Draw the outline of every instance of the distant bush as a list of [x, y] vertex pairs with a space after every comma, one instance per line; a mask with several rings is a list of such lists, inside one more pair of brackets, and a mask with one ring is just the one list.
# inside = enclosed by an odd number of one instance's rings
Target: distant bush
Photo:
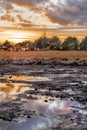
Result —
[[53, 38], [48, 38], [45, 36], [43, 37], [41, 37], [33, 42], [29, 41], [24, 41], [20, 43], [14, 44], [13, 45], [10, 41], [6, 40], [4, 43], [0, 44], [0, 50], [11, 51], [22, 51], [37, 50], [87, 50], [87, 37], [85, 37], [80, 43], [79, 40], [75, 37], [67, 37], [62, 43], [61, 40], [56, 36], [51, 37]]
[[80, 50], [87, 50], [87, 37], [85, 37], [80, 44]]
[[61, 48], [61, 42], [59, 38], [55, 36], [51, 38], [50, 37], [49, 44], [49, 50], [60, 50]]
[[78, 50], [78, 48], [79, 42], [77, 38], [73, 37], [70, 37], [66, 38], [64, 42], [62, 44], [62, 50]]

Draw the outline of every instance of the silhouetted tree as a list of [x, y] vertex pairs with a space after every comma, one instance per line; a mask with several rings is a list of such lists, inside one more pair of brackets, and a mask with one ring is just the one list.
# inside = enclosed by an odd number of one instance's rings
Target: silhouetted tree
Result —
[[12, 50], [13, 46], [11, 43], [11, 41], [10, 43], [7, 39], [1, 46], [2, 51], [3, 50], [7, 50], [8, 51]]
[[30, 50], [31, 45], [32, 45], [31, 41], [23, 41], [20, 45], [20, 47], [21, 49], [26, 51]]
[[80, 44], [80, 50], [87, 50], [87, 37], [85, 37]]
[[49, 44], [50, 42], [49, 49], [54, 50], [60, 50], [60, 48], [61, 42], [59, 38], [55, 36], [51, 37], [53, 38], [50, 38]]
[[40, 37], [39, 39], [35, 41], [36, 47], [38, 49], [47, 49], [49, 46], [49, 39], [46, 37]]
[[62, 45], [62, 50], [78, 50], [78, 43], [79, 43], [77, 38], [75, 37], [69, 37], [67, 38], [66, 38]]
[[34, 46], [32, 42], [30, 41], [24, 41], [21, 43], [16, 44], [14, 48], [15, 48], [15, 51], [22, 51], [20, 50], [24, 51], [27, 51], [35, 49], [34, 48]]
[[14, 51], [23, 51], [36, 50], [40, 49], [41, 50], [87, 50], [87, 37], [86, 37], [82, 40], [80, 44], [79, 43], [78, 39], [75, 37], [67, 37], [62, 44], [60, 40], [57, 36], [53, 36], [52, 38], [48, 38], [45, 36], [43, 36], [41, 37], [34, 42], [28, 41], [24, 41], [20, 43], [14, 44], [13, 44], [7, 40], [3, 43], [1, 44], [0, 45], [0, 50], [4, 50], [9, 51], [13, 50]]

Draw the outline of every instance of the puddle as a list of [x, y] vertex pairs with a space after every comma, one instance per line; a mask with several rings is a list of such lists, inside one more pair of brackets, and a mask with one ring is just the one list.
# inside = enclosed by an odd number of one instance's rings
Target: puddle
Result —
[[[55, 127], [53, 126], [59, 123], [61, 124], [62, 121], [65, 121], [66, 123], [66, 118], [69, 119], [71, 118], [69, 117], [73, 115], [74, 117], [78, 115], [82, 115], [82, 116], [86, 115], [87, 117], [87, 110], [86, 110], [84, 105], [80, 104], [80, 103], [75, 101], [71, 101], [70, 99], [61, 100], [57, 98], [53, 98], [48, 96], [50, 95], [44, 96], [40, 95], [40, 96], [32, 94], [26, 93], [26, 95], [32, 95], [37, 97], [37, 100], [25, 99], [23, 101], [22, 96], [20, 101], [22, 104], [21, 108], [22, 107], [24, 111], [28, 112], [31, 111], [35, 111], [35, 114], [30, 117], [32, 118], [21, 117], [16, 123], [14, 119], [6, 130], [36, 130], [45, 129], [51, 127]], [[15, 76], [10, 75], [0, 76], [0, 80], [7, 82], [8, 83], [0, 83], [0, 100], [2, 101], [11, 99], [15, 99], [18, 95], [19, 94], [23, 93], [27, 90], [32, 90], [32, 84], [34, 82], [41, 81], [49, 81], [50, 79], [45, 77], [35, 76], [21, 76], [13, 75]], [[71, 89], [66, 88], [68, 89], [62, 91], [71, 94], [75, 94], [75, 92]], [[60, 77], [60, 78], [64, 77], [68, 77], [71, 75], [67, 74], [65, 74], [58, 77]], [[24, 83], [27, 81], [28, 83], [28, 81], [32, 82], [31, 84]], [[43, 91], [41, 88], [41, 92], [43, 92], [48, 91], [44, 89]], [[65, 117], [65, 120], [63, 120], [63, 117]], [[11, 82], [14, 81], [15, 81], [15, 83]], [[55, 92], [54, 90], [53, 93]]]
[[24, 104], [24, 108], [25, 110], [29, 110], [36, 111], [38, 113], [48, 117], [56, 117], [60, 115], [65, 115], [71, 113], [73, 113], [73, 110], [75, 110], [79, 112], [80, 113], [82, 113], [83, 112], [84, 114], [84, 110], [82, 110], [85, 106], [81, 104], [76, 101], [64, 100], [65, 101], [58, 99], [54, 99], [54, 101], [49, 100], [45, 100], [40, 99], [36, 100], [32, 101], [32, 100], [27, 102], [27, 103]]
[[70, 88], [62, 91], [70, 94], [70, 95], [75, 94], [77, 93]]
[[72, 111], [69, 106], [66, 105], [65, 102], [61, 102], [61, 104], [59, 100], [58, 102], [56, 101], [51, 101], [53, 102], [50, 101], [46, 102], [42, 102], [42, 100], [38, 100], [36, 101], [32, 102], [34, 103], [30, 102], [24, 105], [25, 110], [29, 110], [36, 111], [38, 115], [39, 114], [44, 115], [44, 116], [49, 117], [57, 117], [58, 115], [62, 115], [67, 114], [72, 112]]
[[11, 99], [15, 99], [16, 98], [18, 94], [24, 93], [26, 91], [30, 89], [31, 84], [27, 84], [15, 83], [0, 83], [0, 101], [10, 100]]
[[10, 125], [7, 130], [36, 130], [45, 129], [51, 127], [53, 127], [59, 124], [61, 124], [61, 122], [67, 123], [66, 122], [66, 118], [63, 117], [67, 115], [67, 119], [69, 118], [70, 120], [70, 115], [72, 118], [72, 115], [76, 116], [76, 114], [79, 115], [76, 113], [82, 114], [84, 114], [82, 115], [87, 114], [87, 111], [85, 111], [83, 110], [84, 106], [79, 103], [75, 101], [67, 101], [69, 100], [65, 101], [59, 100], [58, 99], [53, 101], [44, 102], [40, 99], [41, 100], [36, 100], [32, 101], [32, 100], [28, 102], [23, 105], [25, 110], [30, 110], [31, 112], [31, 110], [36, 112], [36, 115], [32, 115], [31, 118], [27, 119], [29, 118], [24, 118], [20, 120], [19, 120], [16, 122], [13, 121]]
[[82, 81], [82, 84], [86, 86], [87, 85], [87, 81]]
[[[13, 75], [15, 76], [9, 75], [3, 75], [5, 76], [0, 76], [0, 80], [4, 82], [2, 83], [0, 83], [0, 101], [11, 100], [9, 99], [14, 99], [18, 96], [16, 95], [23, 93], [28, 90], [32, 90], [31, 84], [26, 83], [24, 83], [29, 81], [32, 82], [45, 81], [49, 81], [49, 79], [45, 77], [35, 76], [36, 77], [32, 76], [21, 76]], [[14, 83], [11, 81], [15, 81], [15, 83]]]
[[23, 76], [13, 75], [15, 76], [10, 75], [6, 75], [3, 77], [9, 81], [26, 81], [24, 82], [29, 81], [33, 82], [32, 81], [34, 82], [43, 81], [49, 81], [50, 79], [46, 77], [34, 76], [29, 76], [21, 75]]
[[72, 74], [59, 74], [58, 73], [59, 77], [63, 78], [72, 76]]
[[20, 121], [16, 123], [14, 122], [6, 129], [9, 130], [37, 130], [44, 129], [50, 127], [54, 126], [52, 125], [56, 123], [56, 119], [54, 117], [53, 119], [51, 118], [39, 116], [34, 116], [31, 118], [23, 120], [25, 121]]

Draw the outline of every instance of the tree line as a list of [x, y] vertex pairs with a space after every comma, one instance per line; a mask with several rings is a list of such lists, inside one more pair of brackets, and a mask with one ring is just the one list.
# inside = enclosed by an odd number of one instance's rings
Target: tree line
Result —
[[41, 37], [33, 42], [29, 41], [24, 41], [20, 43], [14, 44], [13, 45], [10, 41], [6, 40], [4, 43], [0, 44], [0, 50], [13, 51], [22, 51], [37, 50], [87, 50], [87, 37], [86, 37], [81, 41], [80, 41], [75, 37], [67, 37], [63, 42], [56, 36], [51, 37], [53, 38], [49, 38], [45, 36], [46, 37]]

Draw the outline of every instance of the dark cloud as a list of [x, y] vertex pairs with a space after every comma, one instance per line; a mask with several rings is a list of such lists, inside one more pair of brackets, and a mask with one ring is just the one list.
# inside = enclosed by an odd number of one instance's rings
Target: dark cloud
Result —
[[47, 12], [46, 10], [46, 15], [51, 21], [55, 23], [59, 23], [61, 25], [66, 25], [64, 26], [68, 25], [72, 26], [70, 25], [77, 25], [75, 26], [80, 25], [87, 25], [87, 0], [67, 0], [63, 3], [64, 0], [60, 0], [56, 6], [55, 4], [55, 8], [54, 6], [53, 10], [49, 10], [49, 8]]
[[61, 14], [60, 16], [58, 12], [57, 14], [55, 10], [46, 10], [46, 15], [49, 19], [51, 22], [60, 24], [61, 25], [65, 25], [69, 23], [70, 21], [67, 17], [67, 20], [65, 17], [61, 17]]
[[[1, 15], [1, 20], [9, 21], [14, 22], [16, 22], [15, 18], [16, 19], [18, 19], [21, 24], [21, 27], [23, 24], [23, 27], [32, 26], [31, 18], [29, 20], [23, 16], [22, 17], [22, 12], [23, 11], [14, 9], [13, 4], [13, 3], [21, 7], [22, 6], [27, 7], [31, 10], [38, 14], [42, 14], [43, 16], [44, 17], [50, 19], [48, 20], [55, 24], [56, 23], [62, 26], [87, 26], [87, 0], [1, 0], [0, 5], [0, 12], [2, 12], [3, 13], [2, 17]], [[11, 13], [8, 12], [13, 12], [13, 16], [9, 14]], [[4, 10], [8, 13], [5, 13], [4, 15], [3, 10]], [[34, 16], [33, 13], [31, 17], [35, 17]], [[14, 14], [16, 15], [14, 18]], [[40, 20], [40, 17], [39, 18]]]

